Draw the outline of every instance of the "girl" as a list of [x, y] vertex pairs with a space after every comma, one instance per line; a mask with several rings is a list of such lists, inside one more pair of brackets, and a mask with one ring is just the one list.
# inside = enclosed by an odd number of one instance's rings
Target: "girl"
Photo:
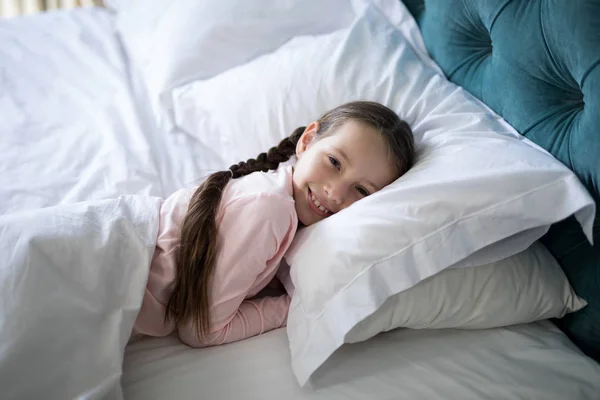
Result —
[[[161, 207], [159, 233], [142, 306], [133, 332], [153, 336], [165, 336], [176, 331], [183, 342], [194, 347], [222, 344], [253, 336], [285, 325], [290, 301], [289, 295], [251, 299], [273, 280], [279, 264], [292, 241], [298, 225], [308, 226], [332, 215], [389, 184], [405, 173], [412, 165], [414, 156], [413, 137], [409, 126], [387, 107], [374, 102], [351, 102], [335, 108], [307, 126], [296, 129], [292, 135], [256, 158], [231, 166], [229, 170], [214, 173], [195, 190], [181, 190], [168, 197]], [[280, 163], [287, 161], [294, 155], [298, 158], [294, 166], [278, 168]]]

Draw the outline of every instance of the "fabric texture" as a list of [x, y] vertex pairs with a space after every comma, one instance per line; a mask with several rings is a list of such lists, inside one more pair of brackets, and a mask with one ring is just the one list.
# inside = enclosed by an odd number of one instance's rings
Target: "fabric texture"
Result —
[[[259, 172], [230, 181], [223, 194], [217, 218], [219, 252], [210, 289], [211, 330], [207, 336], [201, 340], [197, 337], [194, 324], [190, 323], [176, 330], [182, 340], [193, 347], [202, 347], [236, 341], [284, 326], [286, 322], [290, 300], [288, 295], [250, 300], [274, 278], [278, 265], [296, 233], [297, 220], [292, 192], [292, 169], [288, 166], [274, 172], [264, 173]], [[153, 336], [165, 336], [177, 329], [173, 321], [165, 322], [165, 309], [173, 289], [173, 283], [176, 276], [176, 256], [179, 249], [181, 224], [188, 208], [190, 199], [196, 188], [179, 190], [167, 199], [161, 207], [157, 247], [153, 257], [143, 303], [135, 325], [135, 333]]]
[[124, 352], [139, 309], [158, 230], [160, 199], [146, 196], [124, 196], [117, 199], [91, 201], [43, 208], [0, 216], [0, 383], [3, 399], [75, 399], [122, 399], [120, 380]]
[[585, 307], [586, 303], [576, 296], [566, 277], [555, 259], [541, 243], [536, 242], [528, 249], [515, 255], [490, 264], [466, 268], [449, 268], [403, 292], [391, 297], [375, 312], [355, 326], [344, 338], [345, 343], [353, 343], [369, 339], [379, 333], [400, 327], [415, 329], [435, 329], [450, 328], [473, 329], [486, 329], [494, 327], [507, 326], [562, 316]]
[[[140, 121], [137, 105], [141, 100], [132, 98], [130, 77], [111, 14], [105, 10], [96, 8], [79, 8], [74, 10], [41, 14], [29, 17], [0, 19], [0, 110], [0, 214], [82, 201], [113, 198], [126, 194], [166, 197], [161, 182], [177, 182], [178, 175], [189, 180], [190, 174], [183, 176], [184, 167], [166, 177], [172, 167], [154, 154], [169, 148], [168, 144], [155, 145], [147, 125]], [[188, 169], [198, 169], [197, 165]]]
[[[226, 143], [246, 143], [257, 137], [273, 136], [271, 144], [341, 103], [358, 99], [374, 100], [390, 106], [413, 127], [418, 148], [418, 161], [410, 171], [392, 185], [319, 223], [299, 231], [285, 258], [291, 266], [291, 279], [295, 287], [288, 324], [293, 367], [301, 385], [343, 341], [346, 334], [356, 324], [377, 310], [388, 297], [401, 292], [448, 267], [476, 266], [496, 261], [524, 250], [547, 231], [549, 225], [575, 212], [590, 234], [594, 210], [593, 201], [573, 173], [549, 155], [520, 136], [508, 124], [463, 90], [446, 80], [417, 54], [398, 26], [393, 24], [374, 7], [369, 2], [350, 28], [319, 36], [298, 37], [273, 53], [258, 58], [247, 64], [230, 69], [208, 80], [198, 80], [174, 89], [173, 101], [177, 127], [214, 148], [229, 148]], [[418, 29], [411, 18], [404, 22], [404, 29]], [[319, 68], [306, 60], [319, 60]], [[366, 304], [357, 304], [357, 299], [368, 299]]]
[[280, 329], [240, 342], [192, 351], [175, 338], [168, 337], [134, 343], [127, 348], [123, 380], [124, 397], [128, 400], [201, 399], [220, 400], [242, 399], [265, 400], [534, 400], [596, 400], [600, 391], [600, 365], [587, 357], [555, 326], [547, 321], [481, 330], [435, 329], [420, 330], [398, 329], [359, 343], [342, 346], [318, 372], [310, 388], [300, 388], [289, 366], [289, 343], [285, 330]]
[[[600, 0], [583, 0], [572, 2], [534, 0], [525, 2], [505, 0], [480, 1], [476, 0], [404, 0], [418, 21], [428, 51], [450, 80], [462, 86], [503, 117], [522, 134], [548, 151], [573, 171], [587, 188], [597, 203], [600, 197], [600, 73]], [[577, 293], [589, 303], [587, 307], [558, 321], [559, 326], [589, 355], [600, 361], [600, 243], [600, 216], [596, 217], [594, 225], [595, 246], [586, 241], [580, 228], [572, 218], [553, 226], [543, 240], [551, 252], [558, 260]], [[527, 34], [514, 34], [521, 31], [527, 26]]]

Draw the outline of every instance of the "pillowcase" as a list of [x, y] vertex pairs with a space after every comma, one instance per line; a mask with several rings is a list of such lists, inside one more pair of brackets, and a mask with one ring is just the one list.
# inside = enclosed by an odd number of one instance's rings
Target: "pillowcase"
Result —
[[173, 86], [196, 79], [206, 79], [236, 65], [241, 64], [261, 54], [274, 50], [291, 38], [297, 35], [326, 33], [350, 25], [354, 15], [349, 0], [282, 0], [262, 1], [259, 6], [252, 1], [234, 0], [124, 0], [109, 2], [109, 6], [117, 11], [116, 26], [131, 61], [144, 83], [150, 103], [160, 128], [170, 130], [170, 90]]
[[300, 385], [344, 342], [345, 336], [360, 322], [378, 310], [386, 300], [449, 267], [475, 266], [500, 260], [524, 250], [547, 231], [549, 225], [574, 213], [590, 239], [596, 205], [573, 173], [547, 153], [516, 133], [514, 129], [475, 98], [423, 63], [404, 36], [374, 7], [367, 5], [350, 27], [327, 35], [296, 38], [275, 52], [229, 70], [209, 80], [193, 82], [173, 90], [173, 101], [177, 127], [224, 155], [225, 163], [233, 163], [264, 151], [297, 128], [317, 118], [327, 110], [347, 101], [360, 99], [377, 101], [391, 107], [412, 126], [418, 149], [418, 162], [408, 173], [386, 188], [315, 225], [299, 231], [285, 258], [291, 266], [291, 279], [296, 288], [288, 321], [292, 366]]
[[[560, 318], [568, 313], [580, 310], [588, 304], [577, 296], [557, 261], [541, 243], [536, 241], [526, 250], [496, 262], [476, 267], [448, 268], [435, 275], [420, 282], [413, 287], [388, 298], [378, 310], [354, 326], [344, 337], [344, 343], [354, 343], [366, 340], [380, 333], [401, 327], [415, 329], [439, 329], [443, 328], [484, 329], [525, 323], [552, 318]], [[289, 295], [293, 297], [294, 287], [289, 275], [289, 265], [284, 261], [276, 274]], [[309, 284], [302, 287], [306, 295], [311, 289]], [[301, 325], [292, 329], [298, 332], [302, 329]], [[291, 311], [292, 316], [303, 312]]]
[[[536, 241], [531, 247], [520, 253], [496, 262], [481, 266], [461, 268], [449, 268], [419, 283], [412, 288], [388, 298], [378, 310], [353, 327], [345, 336], [344, 343], [352, 343], [366, 340], [379, 333], [400, 327], [419, 329], [459, 328], [466, 329], [483, 329], [531, 322], [544, 319], [559, 318], [566, 314], [583, 308], [587, 303], [576, 295], [557, 261], [543, 245]], [[310, 286], [303, 286], [304, 291], [311, 291]], [[302, 329], [301, 325], [294, 329]]]

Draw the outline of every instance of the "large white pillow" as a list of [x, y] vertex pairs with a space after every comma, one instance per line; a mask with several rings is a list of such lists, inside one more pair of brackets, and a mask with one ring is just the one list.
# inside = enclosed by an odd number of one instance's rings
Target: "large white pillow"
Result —
[[296, 128], [315, 119], [327, 110], [347, 101], [359, 99], [375, 100], [390, 106], [413, 127], [418, 148], [418, 162], [407, 174], [383, 190], [313, 226], [299, 231], [286, 257], [291, 266], [291, 278], [296, 288], [289, 317], [288, 326], [293, 369], [301, 385], [342, 344], [347, 333], [381, 307], [388, 298], [449, 267], [467, 267], [494, 262], [524, 250], [545, 233], [549, 225], [574, 213], [590, 239], [595, 206], [590, 196], [573, 173], [552, 157], [515, 132], [513, 128], [468, 93], [450, 82], [422, 61], [399, 30], [374, 8], [368, 5], [350, 28], [317, 37], [297, 38], [277, 51], [225, 72], [207, 81], [196, 81], [173, 90], [177, 127], [226, 155], [226, 162], [235, 162], [263, 151]]
[[197, 79], [206, 79], [236, 65], [241, 64], [261, 54], [274, 50], [296, 35], [326, 33], [349, 25], [354, 15], [350, 0], [264, 0], [259, 3], [245, 0], [122, 0], [108, 3], [117, 13], [117, 28], [134, 68], [142, 78], [158, 124], [164, 130], [170, 129], [170, 88]]

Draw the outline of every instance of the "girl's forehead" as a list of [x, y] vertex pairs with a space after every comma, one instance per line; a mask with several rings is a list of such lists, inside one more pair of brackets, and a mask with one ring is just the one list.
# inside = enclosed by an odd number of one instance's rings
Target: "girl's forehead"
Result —
[[347, 151], [358, 151], [362, 152], [372, 150], [379, 151], [387, 151], [387, 145], [381, 133], [373, 127], [362, 122], [350, 120], [341, 125], [330, 135], [324, 138], [329, 144], [343, 147]]

